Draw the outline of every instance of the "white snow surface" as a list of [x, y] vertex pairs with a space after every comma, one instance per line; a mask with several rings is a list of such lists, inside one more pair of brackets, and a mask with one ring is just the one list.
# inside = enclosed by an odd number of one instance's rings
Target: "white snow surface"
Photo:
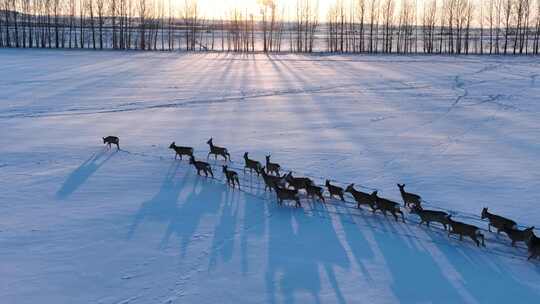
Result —
[[[0, 55], [0, 303], [537, 303], [540, 295], [540, 261], [528, 261], [524, 243], [513, 249], [506, 235], [486, 232], [486, 248], [478, 248], [468, 239], [448, 238], [442, 227], [418, 227], [418, 217], [405, 211], [407, 224], [336, 199], [324, 204], [302, 197], [302, 208], [276, 205], [275, 196], [263, 191], [261, 179], [242, 172], [244, 151], [262, 162], [266, 153], [295, 175], [311, 176], [321, 185], [326, 177], [345, 187], [349, 183], [380, 190], [380, 195], [402, 203], [396, 183], [406, 183], [406, 190], [423, 195], [427, 207], [448, 210], [455, 218], [487, 229], [487, 223], [478, 218], [482, 207], [515, 220], [522, 226], [540, 225], [540, 58], [523, 57], [237, 55], [221, 53], [213, 54], [23, 50], [1, 50]], [[206, 159], [206, 140], [212, 136], [215, 144], [228, 147], [241, 178], [242, 191], [227, 188], [218, 166], [224, 162], [211, 159], [217, 179], [200, 178], [186, 160], [174, 160], [169, 144], [194, 146], [198, 158]], [[101, 136], [119, 135], [122, 151], [104, 149]]]

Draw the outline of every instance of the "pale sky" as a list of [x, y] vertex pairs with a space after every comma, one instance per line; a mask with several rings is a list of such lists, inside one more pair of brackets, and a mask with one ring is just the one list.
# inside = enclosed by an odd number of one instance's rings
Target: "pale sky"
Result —
[[[234, 8], [241, 8], [244, 13], [247, 9], [248, 14], [260, 15], [260, 11], [259, 0], [198, 0], [197, 2], [201, 11], [204, 16], [209, 18], [221, 16], [229, 12]], [[336, 2], [336, 0], [319, 0], [319, 11], [325, 14], [329, 6]], [[291, 14], [297, 0], [277, 0], [277, 2], [281, 8], [286, 7], [291, 7]], [[182, 4], [184, 0], [176, 0], [181, 2]], [[317, 0], [313, 0], [314, 4]], [[324, 18], [324, 15], [320, 16]]]

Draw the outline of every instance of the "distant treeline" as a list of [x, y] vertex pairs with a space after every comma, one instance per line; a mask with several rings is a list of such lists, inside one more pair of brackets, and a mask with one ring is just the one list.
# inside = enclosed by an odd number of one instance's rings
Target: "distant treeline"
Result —
[[232, 8], [220, 18], [205, 17], [194, 0], [175, 1], [171, 0], [0, 0], [0, 47], [35, 48], [67, 48], [214, 51], [253, 52], [307, 52], [355, 53], [502, 54], [540, 54], [540, 0], [337, 0], [328, 10], [324, 19], [320, 17], [318, 0], [298, 0], [285, 6], [273, 0], [259, 0], [260, 10], [254, 15], [240, 8]]

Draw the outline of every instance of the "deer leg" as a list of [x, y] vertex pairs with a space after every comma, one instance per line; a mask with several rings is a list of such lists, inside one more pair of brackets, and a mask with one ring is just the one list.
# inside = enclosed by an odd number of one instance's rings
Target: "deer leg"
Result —
[[491, 232], [491, 224], [488, 224], [488, 231]]
[[394, 217], [396, 221], [397, 223], [398, 221], [398, 216], [397, 216], [395, 211], [392, 211], [391, 213]]
[[[404, 213], [400, 210], [397, 210], [397, 213], [400, 213], [402, 218], [403, 223], [405, 223]], [[429, 226], [429, 223], [428, 224]]]
[[463, 239], [463, 235], [461, 234], [459, 234], [459, 240], [462, 241]]
[[471, 236], [471, 240], [472, 238], [475, 243], [476, 243], [477, 247], [480, 247], [480, 243], [476, 236]]
[[120, 150], [119, 144], [115, 144], [117, 145], [117, 150]]
[[342, 201], [345, 201], [344, 198], [343, 194], [341, 194], [339, 195]]
[[485, 238], [483, 234], [479, 234], [479, 238], [480, 236], [482, 241], [482, 246], [486, 247], [485, 244]]

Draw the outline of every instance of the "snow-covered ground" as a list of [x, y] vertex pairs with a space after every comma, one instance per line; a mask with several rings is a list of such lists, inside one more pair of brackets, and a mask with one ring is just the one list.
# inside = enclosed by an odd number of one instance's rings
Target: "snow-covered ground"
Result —
[[[540, 225], [540, 59], [527, 57], [441, 57], [253, 55], [23, 50], [0, 50], [0, 303], [459, 303], [536, 303], [540, 295], [540, 262], [527, 262], [524, 244], [512, 249], [506, 236], [485, 232], [487, 248], [478, 248], [469, 240], [449, 239], [441, 228], [418, 227], [416, 216], [406, 213], [407, 224], [334, 200], [325, 205], [302, 199], [303, 208], [276, 205], [274, 196], [264, 192], [258, 177], [241, 174], [242, 192], [224, 186], [222, 172], [216, 172], [216, 179], [199, 178], [186, 161], [175, 161], [169, 143], [194, 146], [198, 157], [206, 158], [208, 137], [231, 151], [234, 168], [243, 167], [242, 153], [262, 161], [267, 152], [284, 167], [322, 183], [325, 176], [344, 186], [349, 183], [377, 189], [382, 196], [401, 202], [396, 182], [406, 183], [409, 191], [421, 194], [431, 207], [449, 210], [458, 219], [486, 228], [487, 224], [479, 219], [480, 210], [486, 205], [493, 212], [513, 218], [522, 226]], [[120, 135], [122, 152], [104, 150], [101, 136]]]

